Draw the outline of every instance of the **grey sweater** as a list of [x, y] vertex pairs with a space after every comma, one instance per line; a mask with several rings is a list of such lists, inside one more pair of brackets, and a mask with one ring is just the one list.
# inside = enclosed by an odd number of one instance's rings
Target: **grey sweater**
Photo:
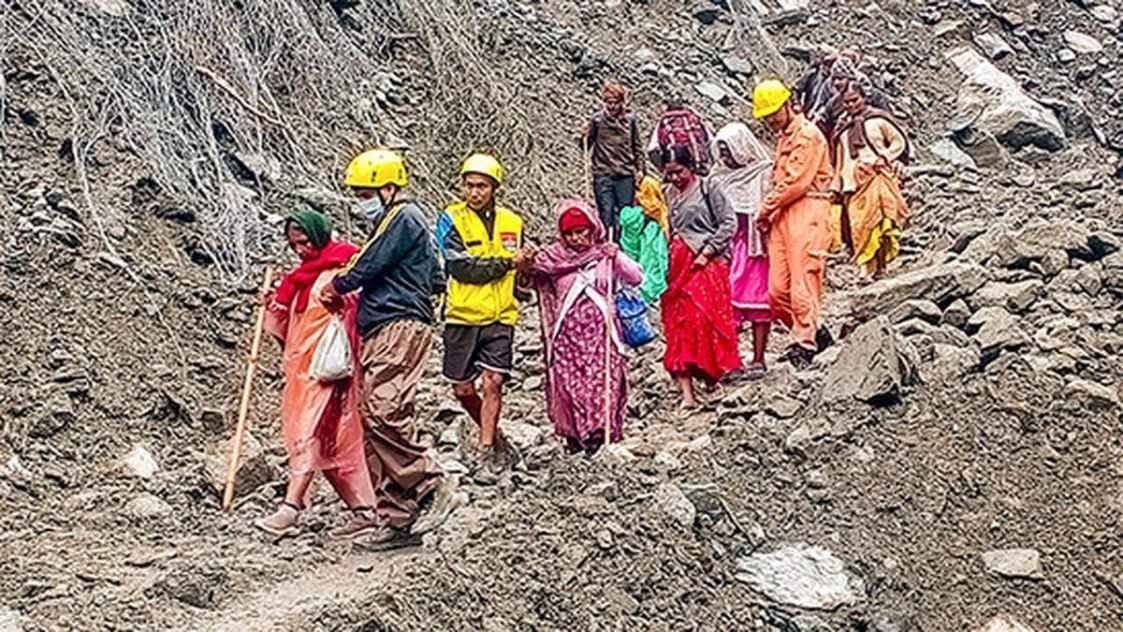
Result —
[[[665, 190], [670, 209], [672, 235], [682, 238], [695, 254], [702, 252], [711, 257], [728, 257], [730, 244], [736, 228], [736, 216], [734, 210], [725, 197], [707, 180], [698, 178], [692, 186], [684, 192], [680, 192], [672, 186], [667, 186]], [[703, 198], [703, 189], [708, 194]]]

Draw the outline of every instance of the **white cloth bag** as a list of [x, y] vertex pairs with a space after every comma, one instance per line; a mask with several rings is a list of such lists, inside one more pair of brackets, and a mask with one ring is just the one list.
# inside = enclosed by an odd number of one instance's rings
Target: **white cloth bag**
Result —
[[345, 379], [351, 376], [353, 371], [352, 351], [346, 329], [339, 318], [332, 318], [321, 335], [314, 353], [310, 368], [310, 378], [324, 382], [331, 382]]

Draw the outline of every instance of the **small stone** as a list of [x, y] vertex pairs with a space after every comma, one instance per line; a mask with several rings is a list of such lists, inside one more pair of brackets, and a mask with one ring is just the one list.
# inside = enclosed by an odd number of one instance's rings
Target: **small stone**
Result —
[[46, 410], [32, 425], [28, 432], [32, 438], [41, 439], [47, 439], [64, 430], [72, 424], [78, 418], [70, 397], [64, 393], [56, 392], [47, 401]]
[[1101, 22], [1108, 24], [1113, 24], [1119, 21], [1119, 13], [1113, 6], [1106, 4], [1101, 4], [1094, 7], [1090, 10], [1094, 17]]
[[136, 445], [121, 461], [122, 469], [126, 474], [143, 479], [150, 479], [159, 471], [159, 466], [149, 451], [140, 445]]
[[674, 472], [682, 468], [682, 462], [678, 458], [669, 452], [665, 451], [658, 451], [653, 459], [653, 461], [657, 467], [667, 472]]
[[730, 99], [729, 95], [723, 87], [713, 82], [705, 81], [700, 83], [696, 84], [695, 89], [699, 94], [717, 103], [722, 104], [727, 103]]
[[721, 14], [721, 10], [713, 4], [708, 2], [699, 5], [694, 9], [693, 14], [696, 19], [706, 25], [710, 25], [714, 23]]
[[507, 421], [502, 424], [501, 431], [506, 438], [517, 448], [522, 451], [528, 450], [539, 444], [543, 438], [544, 432], [542, 428], [534, 425], [524, 423]]
[[1003, 307], [1014, 313], [1023, 313], [1029, 310], [1036, 302], [1044, 287], [1044, 281], [1033, 279], [1024, 282], [1014, 283], [989, 282], [972, 295], [969, 300], [972, 306], [977, 309], [985, 307]]
[[173, 510], [171, 506], [161, 499], [151, 494], [145, 493], [136, 497], [126, 505], [125, 512], [129, 515], [138, 519], [154, 518], [171, 514]]
[[23, 619], [21, 615], [18, 611], [4, 607], [0, 607], [0, 631], [5, 632], [20, 632], [23, 628]]
[[1078, 54], [1098, 54], [1103, 52], [1103, 46], [1100, 41], [1088, 35], [1078, 31], [1070, 30], [1064, 33], [1063, 38], [1065, 42], [1071, 50]]
[[652, 63], [650, 64], [658, 63], [658, 56], [656, 52], [650, 48], [642, 47], [633, 52], [633, 56], [638, 64], [642, 65]]
[[523, 390], [528, 392], [541, 391], [544, 385], [544, 378], [541, 376], [532, 376], [526, 378], [523, 382]]
[[974, 38], [975, 43], [992, 59], [998, 60], [1015, 52], [1006, 41], [998, 34], [994, 32], [984, 32], [986, 33], [977, 34]]
[[764, 410], [770, 414], [780, 419], [789, 419], [796, 416], [804, 404], [800, 401], [780, 394], [774, 394], [765, 405]]
[[965, 301], [961, 299], [957, 299], [948, 306], [943, 313], [942, 322], [961, 329], [966, 325], [971, 315], [970, 308]]
[[1057, 51], [1057, 58], [1059, 62], [1067, 64], [1067, 63], [1071, 63], [1076, 60], [1077, 56], [1073, 50], [1066, 48], [1062, 48]]
[[748, 77], [753, 75], [755, 71], [755, 66], [749, 61], [742, 57], [734, 55], [726, 55], [722, 57], [722, 63], [728, 74], [734, 76], [735, 78]]
[[1005, 549], [985, 552], [981, 556], [989, 572], [1009, 578], [1044, 579], [1039, 552], [1033, 549]]
[[786, 439], [784, 445], [785, 452], [801, 456], [806, 456], [807, 451], [814, 442], [830, 434], [830, 424], [826, 419], [817, 418], [802, 423], [791, 432]]
[[1033, 629], [1023, 623], [1008, 615], [1002, 614], [996, 616], [980, 627], [976, 628], [973, 632], [1034, 632]]
[[696, 508], [677, 485], [667, 482], [660, 485], [656, 490], [654, 500], [660, 510], [685, 529], [691, 528], [694, 524], [696, 516]]
[[936, 141], [928, 147], [928, 151], [939, 160], [959, 168], [974, 171], [978, 171], [978, 166], [973, 158], [965, 152], [953, 141], [949, 139], [944, 138]]

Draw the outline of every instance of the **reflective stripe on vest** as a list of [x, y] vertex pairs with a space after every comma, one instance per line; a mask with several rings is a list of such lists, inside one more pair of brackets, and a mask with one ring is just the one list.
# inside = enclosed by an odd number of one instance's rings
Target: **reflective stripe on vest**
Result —
[[[448, 300], [446, 308], [446, 321], [452, 324], [475, 325], [486, 325], [498, 322], [514, 326], [518, 320], [518, 306], [515, 296], [516, 272], [512, 270], [502, 278], [484, 285], [463, 283], [450, 277], [448, 283]], [[464, 203], [457, 203], [446, 209], [465, 247], [467, 254], [473, 257], [513, 259], [522, 245], [522, 220], [514, 213], [504, 208], [496, 208], [493, 235], [488, 235], [483, 220]]]

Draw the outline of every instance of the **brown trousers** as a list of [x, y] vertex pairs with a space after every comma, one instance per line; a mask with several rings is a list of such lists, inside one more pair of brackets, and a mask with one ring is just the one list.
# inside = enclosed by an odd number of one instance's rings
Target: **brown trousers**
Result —
[[394, 321], [384, 326], [364, 342], [362, 355], [364, 442], [366, 457], [377, 500], [375, 508], [378, 516], [384, 523], [396, 528], [406, 528], [417, 518], [418, 504], [440, 483], [443, 473], [424, 447], [417, 442], [417, 430], [414, 422], [416, 392], [432, 343], [432, 332], [429, 326], [419, 321]]

